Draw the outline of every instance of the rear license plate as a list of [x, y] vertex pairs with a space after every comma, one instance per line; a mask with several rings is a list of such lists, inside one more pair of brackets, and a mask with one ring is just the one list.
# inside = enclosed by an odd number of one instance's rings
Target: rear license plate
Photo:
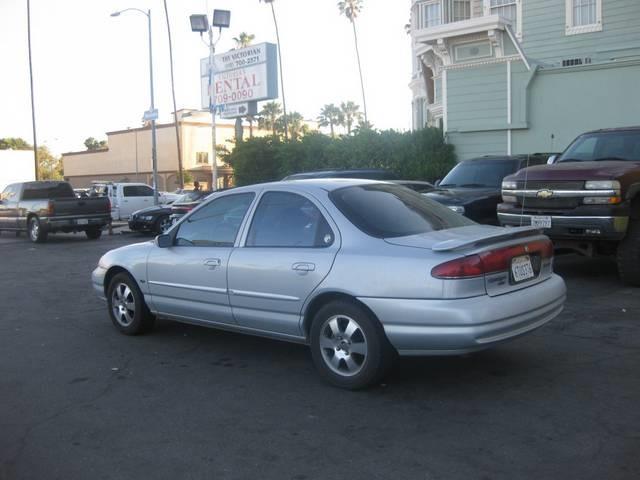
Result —
[[552, 227], [552, 220], [550, 216], [532, 216], [531, 219], [531, 226], [538, 228], [540, 228], [547, 229]]
[[87, 219], [78, 219], [76, 222], [77, 225], [87, 225], [89, 222], [89, 220]]
[[511, 265], [512, 276], [515, 283], [519, 283], [533, 278], [535, 277], [535, 272], [534, 272], [530, 256], [526, 255], [513, 258]]

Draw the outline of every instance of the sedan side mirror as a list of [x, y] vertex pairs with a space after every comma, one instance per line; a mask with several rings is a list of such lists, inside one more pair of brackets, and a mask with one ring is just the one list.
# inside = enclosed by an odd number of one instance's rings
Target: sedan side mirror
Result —
[[548, 158], [547, 163], [549, 165], [555, 164], [557, 162], [558, 156], [559, 155], [553, 155]]
[[170, 235], [166, 234], [161, 234], [156, 237], [156, 245], [160, 248], [168, 248], [172, 246], [172, 239]]
[[434, 184], [435, 187], [438, 187], [440, 184], [442, 180], [440, 179], [438, 179]]

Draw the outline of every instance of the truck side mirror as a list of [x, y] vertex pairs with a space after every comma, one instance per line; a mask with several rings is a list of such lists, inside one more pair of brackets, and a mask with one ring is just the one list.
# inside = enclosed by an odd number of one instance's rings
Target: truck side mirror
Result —
[[555, 164], [557, 162], [558, 156], [559, 155], [553, 155], [548, 158], [547, 163], [549, 165]]
[[172, 239], [170, 235], [166, 234], [161, 234], [156, 237], [156, 245], [160, 248], [168, 248], [172, 246]]

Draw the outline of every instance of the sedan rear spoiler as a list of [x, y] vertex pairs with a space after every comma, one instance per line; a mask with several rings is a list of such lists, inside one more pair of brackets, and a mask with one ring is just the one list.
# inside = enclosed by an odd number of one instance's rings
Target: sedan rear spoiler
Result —
[[471, 246], [481, 246], [485, 244], [497, 243], [497, 242], [531, 236], [535, 234], [540, 234], [540, 229], [529, 226], [524, 227], [507, 228], [499, 230], [495, 233], [485, 233], [474, 235], [464, 238], [446, 240], [438, 243], [432, 246], [432, 251], [440, 252], [451, 251]]

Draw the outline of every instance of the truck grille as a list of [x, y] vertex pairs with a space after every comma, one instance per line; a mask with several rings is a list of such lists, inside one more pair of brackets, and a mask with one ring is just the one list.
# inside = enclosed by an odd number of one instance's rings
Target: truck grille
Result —
[[583, 190], [585, 182], [583, 181], [559, 181], [555, 182], [541, 181], [528, 181], [525, 188], [525, 181], [517, 181], [518, 189], [537, 190]]
[[551, 198], [547, 199], [535, 198], [526, 198], [518, 197], [518, 205], [521, 206], [524, 204], [525, 208], [530, 209], [571, 209], [576, 208], [581, 205], [582, 199], [578, 197], [568, 198]]

